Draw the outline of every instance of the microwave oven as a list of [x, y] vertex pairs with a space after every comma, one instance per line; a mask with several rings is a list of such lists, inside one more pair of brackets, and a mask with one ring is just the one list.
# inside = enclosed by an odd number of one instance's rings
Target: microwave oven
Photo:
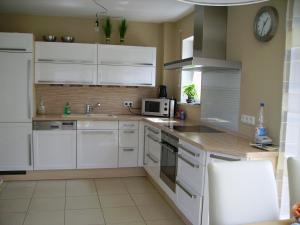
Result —
[[163, 117], [167, 117], [171, 116], [171, 118], [174, 114], [174, 100], [166, 99], [152, 98], [142, 99], [142, 115], [154, 116]]

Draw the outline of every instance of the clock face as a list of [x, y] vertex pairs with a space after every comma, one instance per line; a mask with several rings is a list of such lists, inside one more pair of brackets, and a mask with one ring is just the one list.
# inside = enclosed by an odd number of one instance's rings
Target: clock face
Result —
[[256, 16], [254, 23], [254, 29], [255, 37], [260, 41], [268, 41], [272, 39], [272, 38], [275, 34], [277, 29], [278, 19], [278, 15], [277, 10], [273, 7], [268, 7], [268, 6], [260, 9]]

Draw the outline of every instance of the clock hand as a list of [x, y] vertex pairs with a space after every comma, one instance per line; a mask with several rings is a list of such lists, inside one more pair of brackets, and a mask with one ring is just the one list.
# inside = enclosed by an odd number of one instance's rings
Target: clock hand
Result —
[[261, 31], [261, 36], [263, 34], [264, 28], [269, 19], [269, 16], [264, 23]]

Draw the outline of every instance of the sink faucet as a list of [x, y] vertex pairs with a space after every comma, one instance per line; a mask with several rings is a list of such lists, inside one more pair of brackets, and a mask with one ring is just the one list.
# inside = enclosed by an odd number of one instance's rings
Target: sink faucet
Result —
[[95, 108], [98, 108], [96, 107], [100, 108], [101, 104], [99, 103], [95, 104], [94, 106], [91, 104], [86, 104], [85, 111], [86, 114], [91, 114]]

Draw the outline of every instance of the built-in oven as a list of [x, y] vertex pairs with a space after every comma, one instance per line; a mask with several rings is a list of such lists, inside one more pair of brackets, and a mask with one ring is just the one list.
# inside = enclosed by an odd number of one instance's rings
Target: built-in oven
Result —
[[176, 186], [177, 166], [178, 144], [179, 140], [178, 138], [165, 132], [161, 132], [161, 155], [160, 176], [161, 178], [168, 187], [175, 192], [176, 190]]

